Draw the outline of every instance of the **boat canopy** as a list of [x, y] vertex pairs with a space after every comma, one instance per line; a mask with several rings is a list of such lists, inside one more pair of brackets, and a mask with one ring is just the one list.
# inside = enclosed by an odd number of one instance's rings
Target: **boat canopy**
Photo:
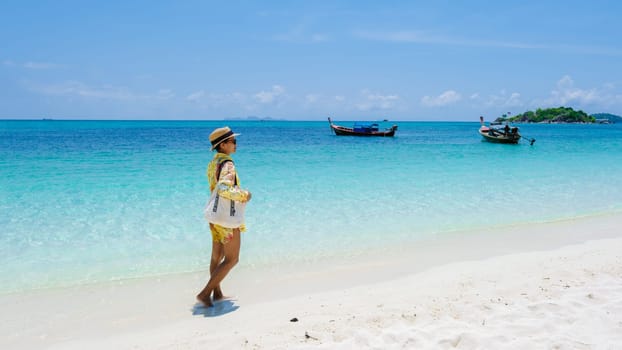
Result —
[[367, 132], [378, 131], [380, 126], [376, 123], [362, 123], [358, 122], [354, 124], [353, 129], [356, 132]]

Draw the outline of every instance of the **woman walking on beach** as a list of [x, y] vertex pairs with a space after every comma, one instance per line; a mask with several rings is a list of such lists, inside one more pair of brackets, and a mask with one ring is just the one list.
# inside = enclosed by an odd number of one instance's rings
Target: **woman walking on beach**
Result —
[[[239, 179], [231, 156], [236, 150], [237, 142], [235, 137], [239, 135], [232, 132], [228, 126], [213, 131], [209, 137], [213, 150], [218, 151], [207, 167], [207, 175], [211, 192], [216, 191], [221, 198], [225, 198], [237, 202], [247, 203], [251, 198], [251, 193], [238, 187]], [[246, 231], [243, 224], [236, 228], [230, 228], [210, 223], [210, 229], [212, 237], [212, 251], [210, 265], [210, 278], [207, 284], [197, 296], [198, 300], [206, 306], [212, 306], [212, 296], [214, 301], [220, 300], [224, 298], [220, 283], [238, 262], [241, 243], [241, 232]]]

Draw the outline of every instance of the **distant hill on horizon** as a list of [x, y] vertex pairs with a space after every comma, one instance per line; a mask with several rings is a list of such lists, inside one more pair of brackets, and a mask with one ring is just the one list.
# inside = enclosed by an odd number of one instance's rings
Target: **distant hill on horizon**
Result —
[[602, 120], [606, 119], [607, 120], [611, 123], [622, 123], [622, 117], [620, 116], [608, 113], [595, 113], [597, 114], [592, 114], [593, 117], [598, 120], [598, 119]]

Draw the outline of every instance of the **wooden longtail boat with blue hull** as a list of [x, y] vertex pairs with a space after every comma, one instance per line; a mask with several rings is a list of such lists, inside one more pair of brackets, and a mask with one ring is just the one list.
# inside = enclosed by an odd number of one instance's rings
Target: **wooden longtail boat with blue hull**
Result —
[[329, 124], [334, 133], [339, 136], [370, 136], [393, 137], [397, 129], [397, 125], [394, 125], [390, 128], [382, 130], [379, 129], [379, 125], [376, 123], [355, 123], [352, 128], [345, 127], [333, 124], [331, 118], [328, 118]]
[[[489, 127], [484, 124], [483, 117], [480, 116], [480, 120], [481, 126], [478, 132], [486, 141], [496, 143], [513, 144], [517, 144], [523, 136], [519, 133], [519, 128], [514, 126], [498, 124], [490, 123]], [[536, 139], [526, 139], [532, 146]]]

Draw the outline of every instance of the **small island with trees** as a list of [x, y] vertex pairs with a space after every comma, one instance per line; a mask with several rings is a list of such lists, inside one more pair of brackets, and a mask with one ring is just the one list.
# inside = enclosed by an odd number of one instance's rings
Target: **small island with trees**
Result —
[[576, 111], [569, 107], [560, 107], [556, 108], [538, 109], [535, 111], [529, 111], [510, 117], [506, 114], [500, 117], [495, 120], [496, 123], [611, 123], [622, 122], [622, 117], [607, 113], [600, 113], [589, 115], [581, 110]]

